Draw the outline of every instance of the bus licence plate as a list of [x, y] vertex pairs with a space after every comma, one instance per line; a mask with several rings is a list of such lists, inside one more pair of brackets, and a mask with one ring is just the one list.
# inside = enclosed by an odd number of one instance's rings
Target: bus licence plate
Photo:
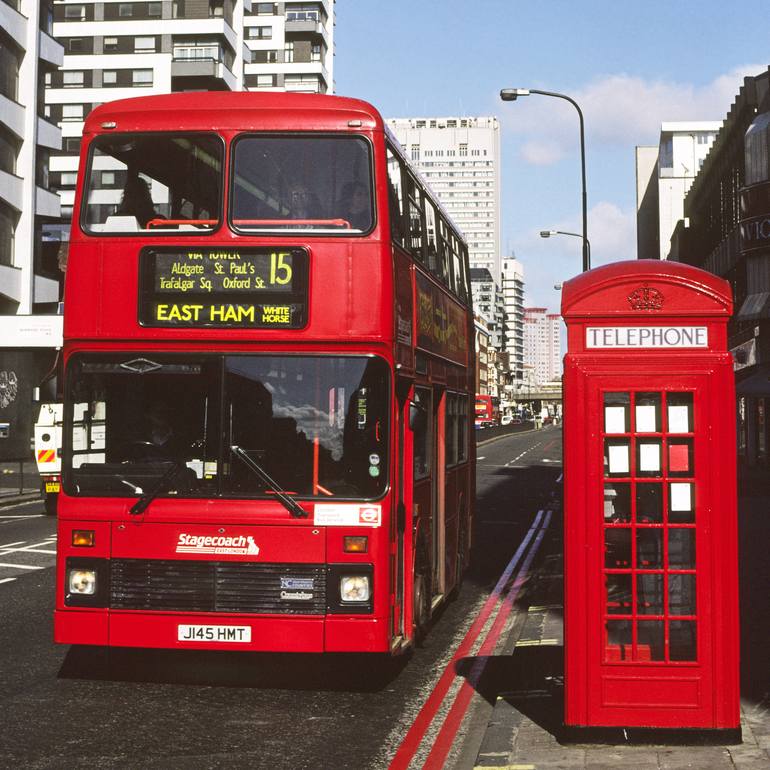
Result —
[[60, 493], [60, 483], [55, 481], [53, 482], [45, 482], [45, 493]]
[[179, 625], [178, 627], [178, 641], [185, 642], [215, 642], [238, 643], [251, 643], [251, 626], [190, 625]]

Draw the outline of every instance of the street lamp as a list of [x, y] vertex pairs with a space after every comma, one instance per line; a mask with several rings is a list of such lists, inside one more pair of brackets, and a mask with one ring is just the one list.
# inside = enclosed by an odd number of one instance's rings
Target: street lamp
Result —
[[586, 174], [584, 128], [584, 121], [582, 112], [576, 101], [570, 97], [560, 93], [534, 89], [506, 88], [500, 91], [500, 96], [503, 101], [514, 101], [519, 97], [534, 94], [549, 96], [566, 100], [574, 106], [578, 113], [579, 119], [582, 180], [582, 210], [583, 230], [582, 234], [583, 244], [583, 272], [590, 270], [590, 248], [587, 235], [587, 207]]
[[588, 257], [588, 264], [590, 268], [590, 243], [586, 237], [579, 235], [581, 234], [566, 231], [550, 230], [540, 230], [540, 237], [544, 238], [548, 238], [554, 235], [566, 235], [584, 239], [584, 245], [586, 249]]

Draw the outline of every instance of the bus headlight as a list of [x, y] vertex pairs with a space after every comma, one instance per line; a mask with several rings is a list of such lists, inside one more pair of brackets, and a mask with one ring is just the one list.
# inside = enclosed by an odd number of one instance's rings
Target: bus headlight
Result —
[[85, 595], [94, 595], [96, 592], [96, 570], [88, 569], [71, 569], [69, 572], [68, 584], [70, 594]]
[[342, 576], [340, 580], [340, 597], [342, 602], [367, 602], [370, 598], [370, 587], [369, 576], [362, 575]]

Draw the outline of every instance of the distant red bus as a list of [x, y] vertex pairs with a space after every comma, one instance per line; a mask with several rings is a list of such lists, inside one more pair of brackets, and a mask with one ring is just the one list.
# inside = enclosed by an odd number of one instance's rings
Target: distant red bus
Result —
[[484, 394], [476, 394], [475, 399], [475, 423], [476, 427], [487, 427], [499, 424], [500, 420], [499, 405], [499, 398]]
[[405, 157], [375, 109], [363, 101], [316, 95], [272, 93], [190, 93], [122, 100], [96, 107], [85, 124], [66, 279], [63, 481], [59, 513], [55, 641], [62, 643], [171, 648], [400, 653], [428, 626], [432, 611], [459, 585], [469, 555], [474, 495], [472, 319], [467, 248], [456, 228]]

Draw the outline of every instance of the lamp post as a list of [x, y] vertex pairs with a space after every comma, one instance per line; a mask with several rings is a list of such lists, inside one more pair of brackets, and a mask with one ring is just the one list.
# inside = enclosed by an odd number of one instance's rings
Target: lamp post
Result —
[[[585, 249], [584, 254], [587, 252], [588, 265], [590, 269], [590, 243], [587, 238], [576, 233], [566, 231], [550, 230], [540, 230], [540, 237], [544, 238], [548, 238], [554, 235], [564, 235], [577, 237], [582, 239], [584, 244]], [[584, 266], [584, 272], [585, 270], [585, 264]]]
[[578, 113], [579, 119], [582, 179], [582, 210], [583, 268], [584, 272], [590, 269], [590, 248], [587, 235], [587, 203], [586, 180], [585, 145], [584, 136], [584, 121], [582, 112], [576, 101], [570, 97], [560, 93], [534, 89], [506, 88], [500, 91], [500, 96], [503, 101], [514, 101], [520, 96], [527, 96], [531, 94], [535, 94], [554, 97], [566, 100], [574, 106]]

